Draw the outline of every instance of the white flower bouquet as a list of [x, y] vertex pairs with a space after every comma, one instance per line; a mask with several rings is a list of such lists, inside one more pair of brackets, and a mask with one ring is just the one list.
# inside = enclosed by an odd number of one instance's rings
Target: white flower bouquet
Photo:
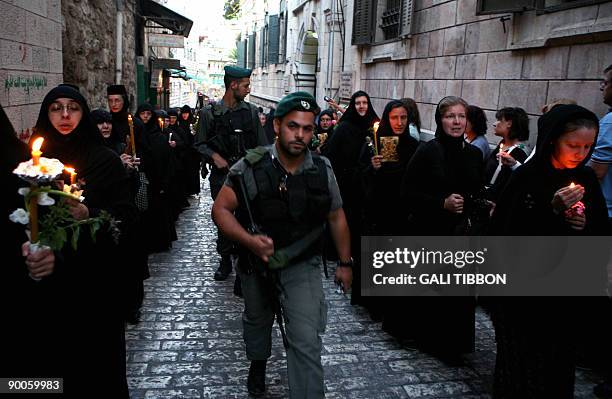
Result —
[[[64, 185], [62, 190], [52, 188], [56, 183], [56, 179], [64, 172], [64, 166], [59, 160], [40, 157], [38, 150], [38, 156], [30, 160], [20, 163], [13, 173], [29, 183], [30, 187], [19, 188], [18, 193], [24, 196], [24, 208], [19, 208], [12, 212], [9, 218], [13, 222], [29, 226], [27, 233], [34, 248], [49, 248], [55, 251], [61, 250], [69, 239], [74, 250], [76, 250], [82, 227], [88, 227], [92, 240], [95, 241], [97, 232], [104, 226], [108, 226], [108, 230], [117, 241], [119, 233], [117, 223], [108, 212], [102, 211], [99, 216], [80, 220], [75, 219], [70, 212], [68, 205], [63, 199], [68, 198], [83, 202], [82, 191], [77, 184]], [[38, 215], [38, 205], [48, 207], [39, 219]], [[71, 171], [71, 181], [76, 173]]]

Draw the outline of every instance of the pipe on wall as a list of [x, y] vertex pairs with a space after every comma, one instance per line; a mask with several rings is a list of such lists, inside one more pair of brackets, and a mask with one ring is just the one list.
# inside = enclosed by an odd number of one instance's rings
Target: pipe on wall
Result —
[[122, 60], [123, 48], [122, 44], [123, 38], [123, 7], [122, 0], [116, 0], [117, 15], [116, 20], [116, 59], [115, 84], [121, 84], [122, 74]]

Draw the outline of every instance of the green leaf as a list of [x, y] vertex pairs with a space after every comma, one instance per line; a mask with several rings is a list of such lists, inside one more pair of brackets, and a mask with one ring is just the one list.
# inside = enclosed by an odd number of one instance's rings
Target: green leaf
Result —
[[100, 227], [100, 222], [96, 220], [90, 226], [90, 230], [91, 238], [93, 242], [96, 242], [96, 234]]
[[72, 232], [71, 241], [72, 247], [76, 252], [80, 233], [80, 226], [76, 225], [78, 226], [72, 228]]

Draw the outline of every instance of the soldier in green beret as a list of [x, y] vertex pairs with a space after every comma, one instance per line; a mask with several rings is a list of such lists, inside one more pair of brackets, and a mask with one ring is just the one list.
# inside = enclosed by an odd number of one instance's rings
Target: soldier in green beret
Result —
[[297, 92], [284, 97], [279, 103], [273, 120], [276, 139], [274, 145], [253, 149], [232, 167], [225, 183], [214, 202], [212, 216], [220, 231], [240, 245], [238, 267], [245, 304], [243, 323], [247, 357], [251, 362], [247, 384], [249, 394], [259, 397], [265, 394], [265, 376], [266, 362], [271, 353], [271, 335], [275, 314], [283, 335], [287, 356], [290, 398], [324, 398], [324, 390], [320, 335], [325, 331], [327, 307], [323, 291], [320, 266], [321, 262], [322, 236], [324, 225], [328, 223], [341, 261], [336, 269], [336, 281], [348, 290], [352, 281], [352, 260], [350, 256], [350, 237], [336, 180], [329, 161], [308, 149], [315, 127], [315, 117], [319, 111], [316, 101], [309, 93]]
[[[246, 154], [246, 150], [262, 145], [269, 144], [259, 120], [257, 107], [245, 101], [245, 97], [250, 93], [250, 80], [251, 70], [234, 66], [225, 66], [225, 74], [224, 81], [226, 90], [222, 100], [210, 107], [203, 108], [199, 114], [199, 121], [195, 145], [202, 157], [204, 162], [212, 165], [209, 179], [212, 197], [215, 199], [224, 182], [230, 167]], [[231, 254], [233, 243], [218, 232], [217, 245], [217, 251], [221, 258], [220, 265], [214, 276], [214, 280], [226, 280], [232, 270]]]

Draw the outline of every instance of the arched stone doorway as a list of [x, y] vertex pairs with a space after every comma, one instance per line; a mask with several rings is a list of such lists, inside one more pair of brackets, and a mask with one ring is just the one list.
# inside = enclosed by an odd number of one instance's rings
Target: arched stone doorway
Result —
[[318, 64], [318, 49], [319, 43], [317, 33], [313, 30], [306, 30], [306, 32], [302, 26], [299, 37], [300, 38], [299, 55], [297, 62], [297, 72], [294, 77], [296, 84], [296, 90], [309, 92], [316, 97], [316, 75], [318, 71], [317, 62]]

